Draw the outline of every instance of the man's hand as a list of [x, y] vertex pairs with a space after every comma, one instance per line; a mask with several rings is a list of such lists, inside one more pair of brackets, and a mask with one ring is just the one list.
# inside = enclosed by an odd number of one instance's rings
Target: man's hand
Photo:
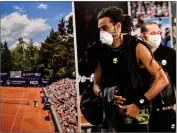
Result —
[[115, 100], [117, 104], [122, 104], [127, 100], [121, 96], [114, 95]]
[[127, 110], [126, 113], [127, 116], [134, 119], [135, 118], [136, 118], [140, 111], [140, 110], [135, 104], [132, 104], [124, 106], [119, 105], [120, 108], [124, 110]]

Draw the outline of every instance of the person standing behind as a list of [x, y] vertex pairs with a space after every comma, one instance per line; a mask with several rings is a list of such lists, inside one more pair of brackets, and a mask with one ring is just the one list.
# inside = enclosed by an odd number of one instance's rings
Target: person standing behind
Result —
[[[174, 108], [174, 106], [176, 102], [175, 94], [176, 82], [176, 53], [174, 49], [167, 47], [163, 46], [159, 46], [161, 41], [161, 37], [160, 34], [161, 32], [159, 27], [157, 23], [153, 22], [146, 22], [142, 25], [141, 30], [141, 36], [149, 45], [153, 53], [154, 57], [161, 65], [166, 74], [168, 75], [171, 82], [170, 83], [165, 89], [152, 100], [152, 111], [150, 116], [149, 125], [149, 131], [152, 132], [176, 132], [176, 112]], [[143, 82], [148, 84], [147, 79], [149, 78], [141, 78], [146, 81]], [[143, 84], [147, 87], [149, 86], [147, 85]]]

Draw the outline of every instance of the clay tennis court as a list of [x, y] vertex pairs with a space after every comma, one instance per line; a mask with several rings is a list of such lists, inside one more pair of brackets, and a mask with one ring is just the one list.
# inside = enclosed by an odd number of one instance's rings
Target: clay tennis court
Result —
[[[47, 115], [49, 113], [45, 110], [43, 110], [43, 105], [41, 102], [41, 95], [43, 95], [39, 92], [43, 89], [41, 88], [32, 88], [14, 87], [1, 87], [1, 100], [0, 104], [1, 108], [0, 117], [0, 132], [55, 132], [55, 131], [52, 120], [48, 121], [44, 120]], [[39, 101], [38, 102], [38, 106], [36, 107], [33, 106], [33, 101], [35, 100]], [[28, 100], [30, 101], [30, 105], [26, 105]]]

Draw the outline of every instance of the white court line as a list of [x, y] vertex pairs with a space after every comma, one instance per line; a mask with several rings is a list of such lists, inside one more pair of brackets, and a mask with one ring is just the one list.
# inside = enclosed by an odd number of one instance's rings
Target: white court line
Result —
[[[21, 128], [21, 129], [20, 133], [21, 133], [23, 127], [24, 121], [23, 122]], [[32, 101], [30, 100], [31, 103], [29, 104], [32, 105], [33, 105]], [[34, 107], [32, 106], [30, 106], [30, 109], [29, 110]], [[27, 93], [29, 94], [29, 92], [24, 92]], [[36, 97], [35, 100], [37, 97], [36, 95]], [[26, 112], [26, 107], [25, 110]], [[30, 89], [31, 89], [31, 88], [30, 87]], [[28, 96], [29, 98], [29, 95]], [[24, 117], [23, 118], [24, 120]]]
[[8, 98], [8, 95], [3, 102], [2, 104], [1, 102], [1, 107], [4, 103]]
[[19, 105], [18, 104], [18, 108], [13, 122], [11, 127], [10, 132], [11, 133], [13, 127], [17, 116], [20, 108], [20, 106], [24, 96], [24, 92], [23, 95]]
[[[21, 130], [20, 128], [20, 133], [22, 132], [22, 130], [24, 122], [24, 118], [26, 110], [26, 106], [29, 106], [27, 105], [26, 104], [23, 117], [22, 121]], [[25, 92], [28, 93], [28, 97], [29, 97], [29, 92]], [[27, 99], [28, 99], [29, 98], [27, 98]]]
[[14, 115], [10, 115], [4, 114], [0, 114], [1, 115], [14, 117]]

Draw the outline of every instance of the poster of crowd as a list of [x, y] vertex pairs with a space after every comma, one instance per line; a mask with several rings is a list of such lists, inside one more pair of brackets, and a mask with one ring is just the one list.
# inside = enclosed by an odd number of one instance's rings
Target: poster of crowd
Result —
[[131, 15], [134, 19], [134, 24], [137, 29], [134, 34], [140, 36], [141, 32], [140, 29], [139, 29], [144, 22], [156, 22], [159, 26], [161, 28], [161, 32], [162, 40], [161, 45], [173, 48], [174, 46], [172, 35], [172, 25], [171, 14], [169, 6], [171, 4], [172, 6], [172, 3], [166, 2], [157, 2], [151, 1], [153, 2], [130, 2], [130, 8]]
[[137, 2], [133, 1], [135, 2], [131, 2], [131, 16], [134, 18], [138, 18], [138, 17], [140, 13], [145, 15], [145, 18], [163, 17], [169, 17], [170, 15], [169, 3], [166, 1], [161, 2], [157, 1], [144, 1], [140, 2], [142, 1]]

